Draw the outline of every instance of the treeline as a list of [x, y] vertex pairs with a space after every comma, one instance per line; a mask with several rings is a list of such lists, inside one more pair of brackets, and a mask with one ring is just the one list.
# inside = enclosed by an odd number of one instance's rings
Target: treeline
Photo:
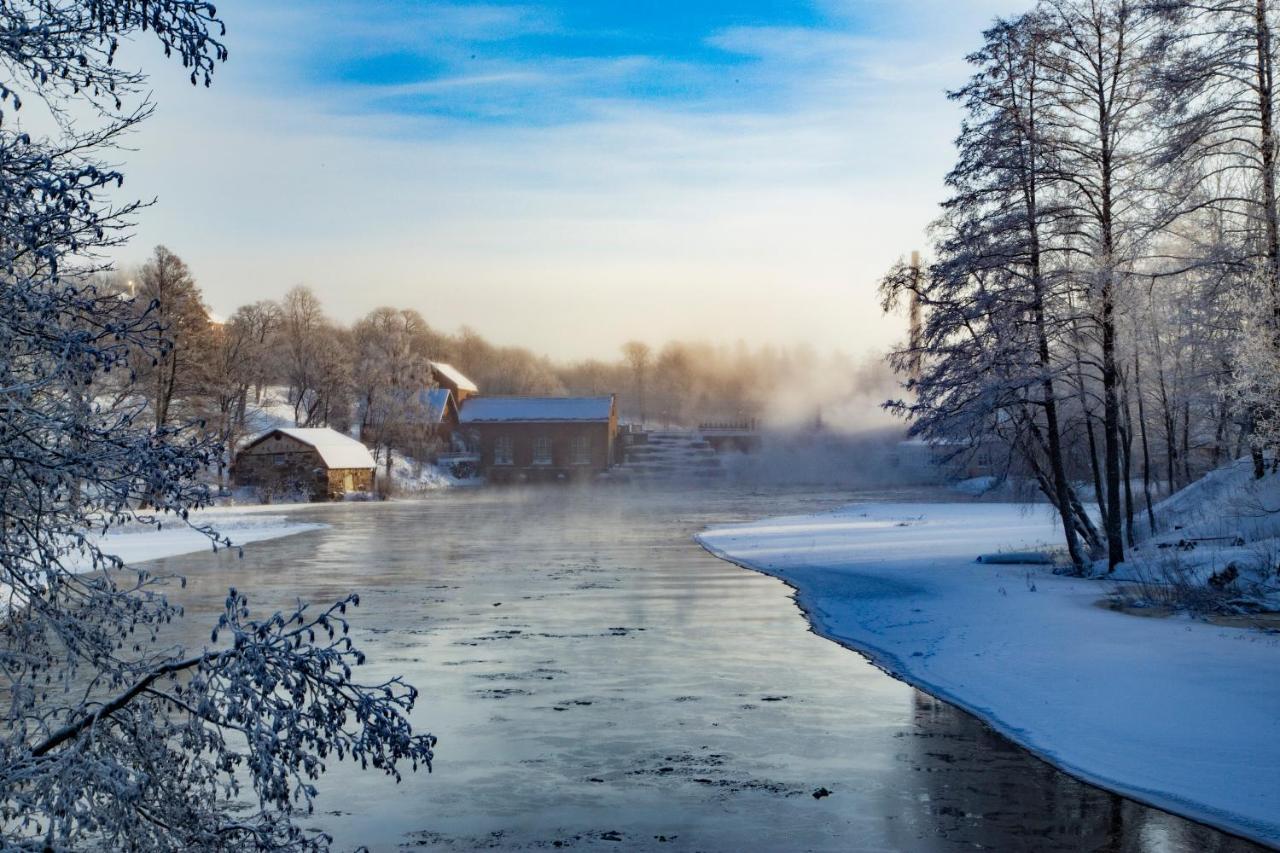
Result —
[[[917, 318], [910, 340], [891, 357], [910, 393], [892, 406], [911, 419], [913, 432], [963, 452], [988, 452], [998, 443], [1008, 467], [1033, 478], [1061, 515], [1072, 560], [1079, 568], [1104, 555], [1111, 567], [1122, 561], [1144, 523], [1155, 529], [1152, 501], [1234, 456], [1251, 454], [1256, 477], [1264, 476], [1280, 435], [1280, 214], [1277, 199], [1275, 3], [1270, 0], [1222, 0], [1209, 4], [1120, 0], [1043, 0], [1021, 16], [998, 20], [970, 59], [972, 78], [950, 96], [965, 108], [954, 167], [947, 178], [951, 193], [933, 230], [933, 260], [923, 268], [900, 262], [881, 284], [887, 308], [906, 300]], [[1083, 503], [1097, 498], [1102, 526], [1092, 521]]]
[[884, 384], [876, 368], [839, 355], [820, 356], [809, 348], [757, 348], [674, 342], [656, 349], [636, 340], [623, 345], [616, 359], [560, 363], [520, 347], [495, 345], [470, 329], [448, 334], [431, 327], [416, 310], [381, 307], [348, 324], [329, 316], [318, 296], [307, 287], [295, 287], [278, 300], [265, 300], [242, 306], [223, 321], [212, 317], [194, 275], [180, 257], [161, 245], [142, 267], [101, 283], [101, 287], [132, 297], [130, 304], [151, 320], [156, 354], [133, 359], [137, 381], [122, 385], [120, 394], [143, 395], [158, 428], [198, 421], [229, 450], [262, 424], [253, 415], [265, 405], [284, 406], [297, 426], [328, 426], [360, 436], [385, 461], [393, 449], [424, 461], [443, 448], [430, 423], [421, 392], [432, 388], [431, 360], [451, 363], [474, 381], [485, 394], [546, 395], [618, 395], [621, 415], [627, 420], [677, 426], [709, 421], [765, 419], [787, 426], [815, 419], [824, 400], [837, 403], [864, 382]]

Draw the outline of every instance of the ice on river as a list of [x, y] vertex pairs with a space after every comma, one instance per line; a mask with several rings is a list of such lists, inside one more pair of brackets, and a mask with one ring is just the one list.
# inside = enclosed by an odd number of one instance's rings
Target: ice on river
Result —
[[[175, 518], [162, 518], [160, 526], [139, 524], [131, 524], [113, 529], [105, 535], [98, 535], [95, 541], [104, 553], [119, 557], [129, 566], [148, 561], [213, 550], [212, 542], [205, 534]], [[221, 535], [227, 537], [236, 546], [322, 529], [326, 525], [290, 520], [285, 513], [302, 508], [286, 506], [216, 508], [196, 512], [191, 515], [191, 525], [210, 525]], [[84, 557], [77, 563], [72, 561], [72, 567], [78, 570], [90, 567], [89, 557]]]
[[1005, 734], [1073, 774], [1142, 801], [1269, 843], [1280, 844], [1280, 636], [1181, 618], [1139, 618], [1097, 606], [1108, 590], [1102, 582], [1055, 577], [1046, 566], [980, 564], [977, 555], [1058, 542], [1056, 520], [1045, 511], [1009, 504], [868, 504], [826, 513], [712, 528], [698, 538], [712, 553], [791, 583], [816, 632], [859, 650], [904, 680], [971, 711]]

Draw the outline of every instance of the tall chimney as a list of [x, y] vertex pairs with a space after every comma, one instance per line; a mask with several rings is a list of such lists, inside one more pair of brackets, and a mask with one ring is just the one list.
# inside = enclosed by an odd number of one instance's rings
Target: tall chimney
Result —
[[913, 251], [911, 255], [911, 270], [912, 284], [909, 300], [909, 347], [911, 352], [910, 365], [910, 379], [918, 380], [921, 373], [922, 361], [919, 349], [922, 342], [922, 320], [918, 292], [921, 278], [920, 255], [918, 251]]

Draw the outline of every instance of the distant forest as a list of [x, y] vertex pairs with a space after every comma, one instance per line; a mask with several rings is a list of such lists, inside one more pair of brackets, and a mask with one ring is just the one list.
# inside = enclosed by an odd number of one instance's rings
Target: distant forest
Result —
[[231, 448], [252, 428], [248, 415], [269, 390], [283, 393], [298, 426], [331, 426], [416, 455], [431, 444], [426, 437], [406, 435], [407, 425], [421, 420], [409, 416], [405, 401], [430, 384], [429, 361], [447, 361], [472, 379], [486, 395], [617, 395], [622, 420], [662, 426], [693, 426], [707, 422], [760, 420], [775, 428], [807, 428], [818, 424], [850, 430], [878, 417], [878, 404], [892, 394], [896, 382], [882, 358], [819, 353], [807, 346], [725, 345], [679, 341], [655, 346], [636, 340], [620, 343], [617, 358], [559, 362], [521, 347], [495, 344], [467, 327], [453, 334], [434, 327], [416, 310], [382, 306], [348, 323], [328, 315], [319, 296], [308, 287], [295, 287], [278, 300], [265, 300], [242, 306], [222, 321], [214, 320], [193, 272], [179, 256], [161, 245], [142, 267], [100, 281], [101, 289], [135, 295], [135, 304], [152, 318], [154, 334], [164, 341], [163, 355], [139, 373], [158, 427], [200, 420]]

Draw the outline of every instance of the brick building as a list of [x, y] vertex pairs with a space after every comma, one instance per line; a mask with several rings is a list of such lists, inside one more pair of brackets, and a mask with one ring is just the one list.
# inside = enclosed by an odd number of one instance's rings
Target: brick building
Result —
[[472, 448], [479, 454], [481, 471], [493, 482], [574, 479], [588, 477], [608, 469], [616, 462], [618, 429], [616, 401], [613, 395], [601, 397], [470, 397], [461, 408], [459, 428]]

